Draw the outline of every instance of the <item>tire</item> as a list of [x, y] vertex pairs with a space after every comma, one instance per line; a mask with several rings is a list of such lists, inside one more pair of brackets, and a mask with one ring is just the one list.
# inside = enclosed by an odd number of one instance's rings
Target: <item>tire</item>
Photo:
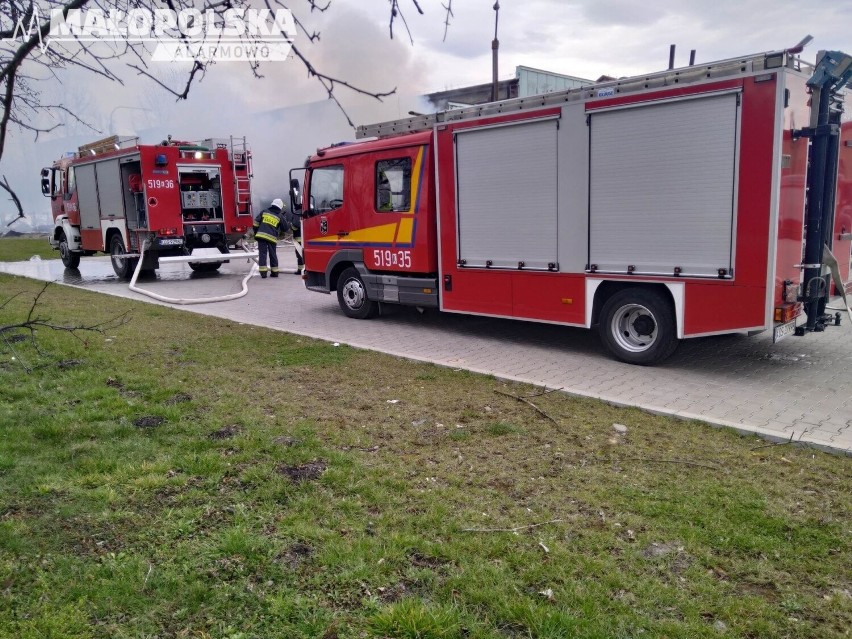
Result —
[[214, 272], [218, 270], [221, 266], [223, 262], [199, 262], [195, 263], [191, 262], [189, 266], [192, 271], [201, 273], [210, 272]]
[[138, 259], [119, 257], [127, 253], [121, 236], [118, 232], [112, 235], [110, 242], [110, 250], [111, 260], [114, 271], [119, 278], [127, 280], [131, 279]]
[[[221, 267], [224, 262], [190, 262], [189, 265], [192, 271], [201, 273], [210, 272], [215, 272]], [[220, 245], [219, 250], [223, 253], [229, 253], [230, 251], [226, 245], [223, 249]]]
[[340, 307], [346, 316], [356, 319], [367, 319], [375, 316], [378, 309], [377, 302], [368, 299], [366, 287], [358, 271], [351, 267], [344, 270], [338, 279], [337, 286], [337, 294]]
[[618, 359], [627, 363], [639, 365], [652, 365], [660, 363], [671, 355], [676, 349], [679, 342], [676, 336], [676, 325], [672, 305], [658, 292], [644, 288], [629, 288], [617, 292], [606, 301], [601, 311], [599, 329], [602, 340], [610, 352]]
[[80, 254], [71, 251], [68, 245], [67, 237], [62, 230], [59, 237], [59, 252], [63, 265], [68, 269], [76, 269], [80, 263]]

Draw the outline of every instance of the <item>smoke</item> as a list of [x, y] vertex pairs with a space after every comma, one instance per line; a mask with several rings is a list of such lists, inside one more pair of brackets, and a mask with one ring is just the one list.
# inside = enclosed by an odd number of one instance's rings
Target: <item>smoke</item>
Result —
[[[303, 166], [305, 158], [319, 147], [354, 139], [354, 129], [315, 78], [311, 78], [301, 61], [291, 56], [287, 61], [262, 65], [257, 79], [245, 63], [216, 63], [190, 92], [188, 100], [179, 102], [149, 79], [129, 70], [123, 73], [123, 86], [78, 70], [60, 72], [61, 81], [48, 86], [49, 99], [57, 99], [98, 131], [65, 116], [64, 127], [37, 139], [14, 130], [0, 167], [0, 175], [6, 174], [22, 200], [25, 211], [40, 221], [49, 218], [49, 200], [40, 195], [38, 170], [85, 143], [114, 133], [139, 136], [141, 143], [157, 143], [171, 133], [176, 139], [196, 140], [245, 136], [253, 152], [255, 206], [265, 206], [272, 198], [286, 196], [289, 169]], [[320, 43], [310, 43], [303, 34], [294, 43], [319, 72], [372, 92], [398, 91], [381, 102], [337, 84], [334, 93], [356, 125], [406, 117], [409, 110], [423, 110], [420, 95], [427, 84], [428, 68], [416, 59], [408, 41], [388, 38], [387, 25], [375, 21], [362, 9], [336, 4], [325, 13], [308, 18], [307, 28], [322, 32]], [[182, 91], [187, 67], [152, 63], [151, 69], [163, 83]], [[0, 201], [0, 218], [13, 211]]]

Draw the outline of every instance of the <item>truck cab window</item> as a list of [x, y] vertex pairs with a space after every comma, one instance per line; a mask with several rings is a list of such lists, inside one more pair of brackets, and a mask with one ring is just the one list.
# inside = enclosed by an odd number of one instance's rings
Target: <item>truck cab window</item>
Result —
[[67, 178], [65, 188], [65, 198], [67, 199], [72, 196], [76, 189], [76, 184], [74, 168], [73, 166], [70, 166], [67, 171]]
[[337, 166], [323, 167], [315, 169], [311, 172], [310, 185], [310, 202], [313, 214], [322, 214], [338, 209], [343, 205], [343, 187], [344, 173], [343, 166]]
[[400, 159], [384, 160], [376, 163], [376, 210], [380, 212], [406, 212], [410, 210], [411, 196], [411, 158], [401, 158]]
[[53, 171], [53, 182], [52, 187], [53, 189], [51, 195], [54, 197], [63, 195], [65, 191], [65, 171], [55, 168]]

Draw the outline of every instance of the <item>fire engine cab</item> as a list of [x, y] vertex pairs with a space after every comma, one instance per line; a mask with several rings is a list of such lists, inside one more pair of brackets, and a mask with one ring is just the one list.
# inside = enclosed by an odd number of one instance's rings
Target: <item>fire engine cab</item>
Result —
[[[225, 255], [252, 225], [251, 184], [251, 153], [244, 138], [187, 142], [169, 139], [154, 145], [139, 144], [137, 139], [113, 136], [80, 147], [41, 171], [41, 192], [50, 199], [55, 228], [49, 239], [67, 268], [78, 268], [81, 256], [104, 252], [111, 254], [113, 270], [121, 278], [130, 279], [145, 246], [142, 270], [156, 270], [161, 256], [187, 256], [191, 269], [200, 271], [217, 270], [226, 259]], [[204, 261], [190, 261], [194, 251], [197, 255], [206, 250]], [[211, 250], [223, 254], [223, 260], [210, 259]]]
[[359, 142], [320, 149], [306, 164], [302, 218], [306, 287], [313, 291], [336, 294], [343, 313], [354, 318], [371, 318], [384, 302], [435, 308], [446, 311], [598, 328], [604, 343], [617, 359], [636, 364], [655, 364], [670, 356], [681, 339], [726, 333], [773, 331], [774, 340], [819, 331], [840, 322], [841, 314], [827, 305], [831, 293], [849, 293], [852, 234], [852, 129], [845, 86], [852, 76], [852, 58], [840, 52], [821, 52], [816, 66], [800, 60], [800, 50], [784, 50], [606, 82], [576, 89], [470, 107], [358, 128]]

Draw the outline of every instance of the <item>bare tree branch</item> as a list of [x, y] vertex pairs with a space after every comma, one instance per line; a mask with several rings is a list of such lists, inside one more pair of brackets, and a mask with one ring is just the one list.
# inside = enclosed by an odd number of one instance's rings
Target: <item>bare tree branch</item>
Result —
[[[389, 0], [391, 6], [391, 10], [389, 24], [390, 39], [393, 40], [394, 37], [393, 32], [393, 27], [394, 21], [397, 16], [402, 20], [411, 43], [413, 45], [414, 41], [406, 19], [405, 18], [399, 6], [399, 0]], [[415, 7], [422, 16], [424, 13], [417, 0], [412, 0]]]
[[186, 99], [196, 74], [200, 72], [204, 75], [205, 67], [202, 63], [195, 61], [192, 68], [183, 91], [179, 93], [175, 90], [171, 88], [150, 73], [136, 65], [127, 65], [132, 69], [136, 70], [138, 74], [146, 76], [152, 80], [164, 89], [173, 95], [179, 100]]
[[[129, 311], [95, 324], [65, 324], [55, 323], [49, 318], [38, 315], [37, 311], [40, 300], [45, 292], [52, 283], [47, 281], [34, 298], [24, 320], [16, 323], [0, 325], [0, 337], [8, 350], [15, 355], [15, 361], [21, 365], [27, 373], [32, 372], [33, 368], [27, 365], [13, 345], [21, 339], [14, 339], [22, 332], [28, 333], [28, 339], [39, 355], [47, 355], [41, 349], [37, 340], [37, 329], [46, 329], [68, 333], [85, 345], [86, 341], [82, 334], [94, 332], [102, 335], [130, 322]], [[22, 293], [17, 293], [1, 304], [0, 308], [4, 308], [11, 300], [17, 297]]]
[[8, 192], [18, 211], [18, 217], [14, 219], [6, 225], [7, 227], [25, 216], [20, 200], [9, 184], [7, 177], [4, 174], [1, 181], [0, 179], [0, 187], [1, 187]]
[[445, 22], [444, 20], [445, 27], [443, 39], [444, 43], [446, 40], [448, 31], [450, 24], [451, 18], [455, 17], [452, 11], [452, 0], [448, 0], [447, 4], [442, 6], [446, 11]]

